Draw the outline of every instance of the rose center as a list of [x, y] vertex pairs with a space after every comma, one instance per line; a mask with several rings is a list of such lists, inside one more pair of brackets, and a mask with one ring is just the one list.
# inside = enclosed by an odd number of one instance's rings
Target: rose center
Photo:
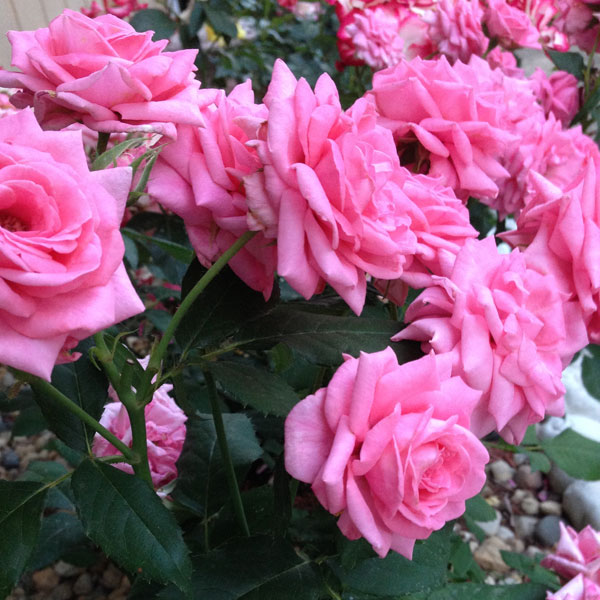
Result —
[[11, 232], [26, 231], [27, 227], [25, 223], [16, 217], [12, 215], [8, 214], [0, 214], [0, 228], [7, 230]]

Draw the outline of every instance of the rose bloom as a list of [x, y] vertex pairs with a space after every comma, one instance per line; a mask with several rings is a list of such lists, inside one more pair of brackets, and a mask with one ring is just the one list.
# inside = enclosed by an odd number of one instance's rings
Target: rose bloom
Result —
[[80, 132], [43, 132], [29, 109], [0, 119], [0, 362], [49, 380], [55, 361], [68, 359], [61, 350], [72, 348], [78, 341], [145, 310], [143, 304], [134, 291], [123, 265], [124, 245], [119, 229], [129, 190], [131, 175], [130, 168], [116, 168], [109, 171], [89, 171]]
[[340, 23], [337, 35], [338, 39], [338, 47], [342, 63], [348, 65], [369, 65], [375, 70], [395, 65], [405, 58], [410, 59], [416, 56], [424, 57], [432, 53], [434, 49], [429, 38], [427, 24], [408, 7], [394, 2], [390, 2], [380, 5], [347, 11], [338, 4], [336, 10]]
[[[185, 439], [187, 416], [169, 395], [173, 386], [165, 383], [155, 391], [152, 399], [145, 407], [148, 460], [153, 484], [156, 489], [162, 488], [177, 477], [176, 461], [181, 453]], [[111, 386], [108, 393], [114, 401], [106, 404], [100, 423], [130, 448], [132, 443], [132, 434], [129, 418], [124, 405], [119, 401], [115, 391]], [[112, 456], [120, 454], [116, 448], [97, 433], [94, 438], [92, 450], [96, 456]], [[126, 472], [133, 473], [133, 468], [126, 462], [112, 465]], [[149, 361], [149, 356], [139, 362], [146, 368]]]
[[600, 586], [582, 575], [578, 575], [555, 593], [547, 592], [546, 600], [600, 600]]
[[564, 579], [568, 580], [580, 574], [600, 585], [600, 533], [588, 525], [579, 533], [572, 528], [560, 522], [560, 537], [555, 551], [547, 556], [542, 560], [541, 565], [554, 571]]
[[103, 15], [93, 20], [73, 10], [66, 10], [46, 27], [33, 31], [9, 31], [8, 36], [12, 46], [12, 65], [21, 71], [0, 71], [0, 86], [20, 88], [11, 101], [19, 108], [32, 105], [39, 122], [46, 129], [60, 129], [78, 120], [93, 130], [107, 132], [156, 132], [175, 138], [175, 123], [202, 124], [196, 102], [199, 81], [194, 79], [196, 50], [183, 50], [176, 52], [162, 52], [169, 40], [152, 41], [152, 32], [138, 33], [126, 22], [111, 15]]
[[575, 318], [577, 306], [558, 291], [555, 278], [527, 268], [524, 256], [516, 250], [508, 255], [499, 255], [493, 237], [481, 241], [469, 240], [458, 254], [450, 278], [439, 278], [439, 284], [424, 291], [406, 310], [406, 320], [411, 323], [392, 340], [411, 339], [423, 342], [423, 350], [452, 354], [453, 374], [463, 377], [467, 384], [483, 393], [472, 415], [471, 428], [480, 438], [496, 429], [508, 443], [520, 443], [528, 425], [541, 421], [546, 414], [560, 416], [564, 410], [564, 389], [561, 379], [562, 370], [570, 361], [574, 353], [587, 344], [587, 337], [579, 319]]
[[293, 408], [285, 421], [285, 463], [287, 471], [294, 477], [310, 484], [320, 502], [329, 512], [340, 515], [338, 526], [349, 539], [364, 537], [382, 558], [392, 549], [411, 559], [415, 540], [427, 538], [433, 531], [442, 528], [446, 522], [463, 514], [466, 500], [478, 493], [485, 482], [484, 466], [490, 457], [484, 447], [469, 429], [469, 414], [481, 394], [468, 386], [458, 377], [452, 377], [450, 361], [431, 355], [399, 366], [393, 349], [389, 348], [373, 354], [361, 353], [358, 359], [345, 355], [345, 362], [335, 373], [328, 386], [307, 397]]
[[580, 106], [580, 96], [577, 79], [571, 74], [564, 71], [556, 71], [549, 76], [542, 70], [537, 68], [532, 76], [532, 80], [538, 84], [537, 96], [547, 115], [552, 112], [556, 118], [560, 121], [564, 127], [568, 127], [570, 123], [578, 111]]
[[[268, 111], [263, 104], [255, 104], [250, 80], [237, 86], [227, 96], [223, 90], [201, 90], [201, 110], [205, 123], [205, 127], [178, 126], [178, 141], [164, 145], [150, 176], [148, 193], [167, 208], [183, 218], [191, 242], [201, 263], [208, 267], [243, 234], [251, 229], [258, 229], [248, 209], [243, 178], [261, 168], [261, 163], [255, 150], [247, 145], [248, 139], [256, 139], [259, 128], [267, 121]], [[276, 261], [276, 248], [259, 233], [228, 262], [232, 269], [247, 285], [269, 297], [273, 286]]]
[[139, 4], [138, 0], [102, 0], [103, 7], [99, 6], [96, 0], [93, 0], [89, 8], [82, 7], [81, 12], [88, 17], [93, 18], [103, 14], [110, 14], [120, 18], [126, 18], [133, 12], [147, 8], [149, 4], [145, 3]]
[[416, 249], [416, 237], [411, 228], [411, 212], [417, 208], [402, 191], [405, 176], [399, 164], [395, 146], [390, 132], [376, 123], [377, 119], [373, 106], [361, 98], [347, 111], [342, 111], [335, 85], [326, 73], [320, 77], [313, 91], [304, 79], [297, 81], [283, 61], [277, 60], [272, 80], [264, 100], [269, 112], [267, 127], [260, 130], [255, 146], [264, 169], [244, 178], [248, 206], [257, 228], [262, 227], [266, 238], [277, 241], [277, 272], [297, 291], [307, 299], [321, 291], [326, 283], [332, 286], [357, 315], [362, 311], [366, 292], [366, 273], [378, 278], [393, 279], [398, 277]]

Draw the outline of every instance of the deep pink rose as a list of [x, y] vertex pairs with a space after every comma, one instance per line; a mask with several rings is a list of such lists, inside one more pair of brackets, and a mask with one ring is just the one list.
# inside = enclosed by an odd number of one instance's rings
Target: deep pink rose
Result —
[[133, 12], [147, 8], [149, 4], [145, 3], [140, 4], [137, 0], [102, 0], [103, 7], [99, 6], [96, 0], [93, 0], [89, 8], [84, 7], [80, 10], [83, 14], [91, 18], [94, 18], [103, 14], [110, 14], [120, 18], [125, 18]]
[[[162, 488], [177, 477], [176, 461], [181, 453], [185, 439], [187, 416], [169, 395], [173, 386], [165, 383], [155, 391], [152, 399], [145, 408], [148, 460], [153, 483], [156, 489]], [[131, 448], [132, 438], [130, 422], [125, 406], [119, 401], [112, 386], [109, 389], [109, 395], [115, 400], [106, 404], [100, 423], [123, 442]], [[120, 454], [116, 448], [97, 433], [94, 438], [92, 450], [96, 456], [112, 456]], [[126, 462], [113, 465], [127, 473], [133, 473], [133, 468]], [[147, 367], [149, 357], [140, 361], [143, 367]]]
[[451, 377], [450, 361], [431, 355], [399, 366], [392, 348], [373, 354], [361, 353], [358, 359], [346, 356], [346, 361], [335, 373], [328, 386], [307, 397], [293, 408], [285, 422], [285, 465], [291, 476], [310, 484], [320, 502], [329, 512], [340, 515], [338, 526], [349, 539], [364, 537], [382, 558], [392, 549], [411, 559], [415, 540], [425, 538], [465, 511], [465, 501], [479, 492], [485, 481], [484, 466], [489, 457], [484, 447], [469, 430], [469, 415], [480, 394], [466, 385], [459, 377]]
[[124, 247], [119, 228], [130, 186], [131, 169], [118, 167], [109, 171], [89, 171], [80, 132], [43, 132], [29, 109], [0, 120], [0, 362], [32, 373], [49, 380], [52, 369], [64, 346], [71, 349], [76, 342], [144, 310], [144, 306], [132, 287], [122, 262]]
[[[267, 120], [268, 112], [264, 104], [255, 104], [250, 80], [237, 86], [227, 96], [223, 90], [200, 90], [201, 110], [205, 123], [204, 127], [178, 126], [178, 141], [165, 145], [150, 176], [148, 192], [164, 206], [183, 218], [192, 244], [201, 263], [208, 267], [245, 232], [262, 228], [255, 224], [247, 206], [243, 178], [261, 168], [261, 163], [255, 150], [246, 144], [251, 139], [256, 139], [259, 130]], [[252, 288], [262, 292], [267, 299], [272, 290], [276, 261], [276, 247], [259, 232], [229, 263], [235, 273]]]
[[560, 10], [554, 23], [557, 28], [566, 35], [571, 44], [577, 45], [580, 49], [587, 53], [593, 52], [598, 34], [600, 30], [599, 25], [598, 12], [585, 1], [571, 0], [559, 0], [558, 4]]
[[346, 113], [342, 110], [335, 85], [328, 75], [321, 75], [313, 91], [304, 79], [297, 81], [284, 62], [277, 60], [272, 80], [264, 100], [269, 110], [268, 123], [255, 144], [264, 169], [243, 179], [251, 215], [263, 229], [266, 237], [277, 241], [277, 272], [297, 291], [307, 299], [321, 291], [326, 283], [330, 284], [357, 314], [361, 312], [366, 294], [366, 273], [379, 278], [396, 279], [416, 249], [416, 236], [411, 230], [411, 213], [417, 208], [402, 191], [405, 175], [399, 164], [395, 146], [390, 132], [376, 123], [377, 119], [373, 106], [360, 98]]
[[564, 579], [568, 580], [580, 574], [600, 585], [600, 533], [588, 525], [579, 533], [572, 528], [560, 521], [560, 538], [555, 551], [544, 558], [540, 564], [545, 567], [554, 571]]
[[578, 87], [578, 81], [573, 75], [564, 71], [557, 71], [548, 76], [545, 72], [538, 68], [531, 77], [538, 85], [537, 95], [547, 115], [551, 111], [562, 124], [567, 128], [580, 107], [580, 93]]
[[582, 575], [578, 575], [555, 593], [547, 592], [546, 600], [600, 600], [600, 586]]
[[404, 58], [410, 59], [416, 56], [424, 57], [432, 53], [434, 48], [428, 36], [428, 26], [420, 17], [407, 6], [394, 2], [390, 2], [360, 9], [356, 8], [348, 12], [339, 3], [336, 8], [340, 24], [338, 31], [338, 46], [342, 64], [358, 65], [367, 64], [375, 70], [395, 65]]
[[487, 49], [489, 41], [482, 29], [483, 10], [478, 0], [441, 0], [434, 9], [425, 13], [423, 20], [429, 24], [428, 36], [441, 54], [445, 55], [451, 62], [459, 60], [467, 63], [472, 55], [482, 56]]
[[508, 443], [520, 443], [528, 425], [541, 421], [545, 415], [562, 415], [564, 388], [561, 381], [562, 370], [581, 346], [581, 327], [570, 319], [573, 307], [559, 291], [554, 278], [527, 268], [524, 256], [516, 250], [508, 255], [498, 254], [493, 237], [481, 241], [469, 240], [458, 254], [450, 278], [439, 278], [439, 285], [427, 289], [407, 308], [406, 319], [410, 324], [392, 339], [414, 339], [423, 342], [424, 351], [434, 350], [437, 354], [451, 353], [453, 361], [453, 374], [462, 376], [467, 384], [483, 393], [472, 415], [472, 430], [480, 437], [496, 429]]
[[198, 81], [194, 79], [196, 50], [162, 52], [169, 40], [152, 41], [152, 32], [138, 33], [126, 22], [109, 14], [92, 20], [80, 13], [67, 9], [47, 27], [32, 31], [9, 31], [8, 36], [12, 46], [12, 65], [21, 71], [0, 71], [0, 86], [23, 89], [11, 99], [17, 107], [33, 106], [39, 122], [45, 129], [59, 129], [79, 120], [92, 129], [107, 132], [156, 132], [175, 138], [175, 123], [201, 124], [197, 103]]

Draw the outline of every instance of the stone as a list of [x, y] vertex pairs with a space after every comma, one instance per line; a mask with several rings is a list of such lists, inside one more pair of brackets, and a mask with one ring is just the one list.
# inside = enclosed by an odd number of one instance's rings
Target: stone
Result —
[[525, 549], [525, 544], [522, 540], [515, 537], [511, 542], [512, 550], [516, 553], [522, 553]]
[[555, 515], [547, 515], [539, 520], [535, 528], [535, 536], [538, 541], [546, 547], [550, 547], [557, 543], [560, 537], [560, 519]]
[[527, 455], [525, 454], [520, 453], [516, 453], [513, 455], [513, 459], [516, 465], [519, 466], [522, 464], [528, 463], [529, 459]]
[[483, 543], [473, 554], [474, 559], [481, 568], [487, 571], [494, 571], [502, 573], [510, 571], [510, 569], [502, 559], [501, 554], [501, 550], [510, 551], [510, 547], [506, 542], [495, 536], [493, 536], [486, 539]]
[[531, 545], [527, 547], [525, 551], [525, 555], [531, 558], [535, 558], [538, 554], [542, 554], [543, 556], [545, 554], [543, 550], [542, 550], [538, 547], [534, 545]]
[[538, 515], [540, 507], [540, 502], [534, 497], [529, 495], [524, 498], [521, 503], [520, 506], [524, 513], [528, 515]]
[[93, 581], [90, 573], [84, 572], [77, 578], [73, 585], [73, 591], [76, 595], [80, 595], [89, 594], [93, 589]]
[[47, 598], [47, 600], [70, 600], [73, 595], [72, 585], [68, 582], [63, 582], [54, 588], [50, 593]]
[[513, 531], [507, 527], [503, 526], [500, 526], [497, 531], [495, 535], [502, 540], [506, 542], [510, 542], [515, 539], [515, 535]]
[[514, 529], [516, 536], [522, 539], [529, 538], [533, 536], [538, 519], [535, 517], [527, 515], [517, 515], [513, 517]]
[[526, 490], [520, 489], [516, 489], [512, 495], [512, 499], [515, 504], [520, 505], [524, 498], [531, 494]]
[[576, 480], [568, 486], [564, 493], [562, 503], [563, 509], [576, 529], [579, 530], [590, 524], [595, 530], [600, 530], [600, 481], [590, 481]]
[[122, 573], [111, 563], [102, 574], [101, 583], [107, 588], [114, 590], [120, 586], [122, 577]]
[[509, 465], [506, 461], [501, 459], [491, 463], [489, 468], [493, 478], [496, 483], [506, 483], [512, 479], [515, 473], [515, 469]]
[[560, 502], [555, 501], [551, 500], [547, 500], [540, 503], [540, 510], [542, 514], [549, 515], [560, 516], [562, 513], [562, 508]]
[[553, 463], [548, 474], [548, 480], [553, 491], [560, 495], [564, 494], [567, 487], [576, 480], [576, 479], [568, 474]]
[[50, 591], [58, 585], [60, 581], [59, 575], [50, 567], [37, 571], [32, 574], [32, 579], [34, 586], [37, 591]]
[[60, 576], [64, 578], [68, 578], [73, 577], [81, 573], [83, 569], [70, 564], [63, 561], [58, 561], [54, 566], [54, 570]]
[[530, 465], [522, 465], [518, 467], [514, 479], [517, 486], [531, 490], [537, 490], [542, 486], [543, 482], [542, 473], [539, 471], [532, 471]]
[[502, 518], [502, 516], [499, 511], [495, 510], [495, 519], [488, 521], [476, 521], [476, 524], [483, 530], [487, 537], [495, 535], [499, 529]]
[[14, 450], [10, 448], [6, 448], [3, 453], [1, 462], [2, 466], [8, 469], [17, 469], [20, 464], [20, 459], [18, 455]]

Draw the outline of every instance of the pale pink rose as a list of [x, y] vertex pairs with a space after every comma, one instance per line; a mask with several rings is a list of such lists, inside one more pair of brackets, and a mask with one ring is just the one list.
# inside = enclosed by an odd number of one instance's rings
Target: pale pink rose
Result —
[[421, 17], [413, 12], [406, 6], [394, 2], [390, 2], [363, 9], [354, 9], [347, 13], [337, 5], [337, 11], [340, 24], [338, 31], [338, 47], [342, 64], [358, 65], [367, 64], [376, 70], [398, 64], [403, 58], [410, 59], [416, 56], [424, 57], [432, 53], [434, 49], [428, 35], [428, 27]]
[[557, 4], [557, 0], [487, 0], [487, 9], [485, 13], [484, 21], [491, 36], [496, 37], [503, 46], [509, 48], [525, 47], [534, 48], [548, 48], [560, 51], [565, 51], [569, 49], [569, 43], [566, 35], [554, 25], [555, 18], [560, 14]]
[[600, 343], [600, 265], [598, 261], [600, 254], [600, 153], [592, 141], [582, 166], [578, 168], [575, 179], [562, 189], [538, 174], [532, 173], [530, 180], [531, 190], [528, 202], [517, 221], [517, 229], [502, 237], [511, 244], [526, 247], [525, 254], [528, 264], [542, 273], [550, 273], [555, 277], [559, 288], [564, 295], [577, 301], [588, 329], [589, 340], [593, 343]]
[[408, 308], [405, 319], [411, 324], [391, 339], [413, 339], [423, 342], [423, 351], [434, 350], [437, 354], [450, 353], [453, 361], [453, 375], [460, 375], [472, 388], [482, 391], [482, 397], [472, 415], [471, 429], [479, 438], [496, 429], [508, 443], [520, 443], [528, 425], [541, 421], [545, 415], [562, 415], [564, 388], [561, 382], [562, 370], [573, 356], [568, 307], [552, 275], [543, 275], [526, 267], [524, 256], [516, 250], [507, 255], [498, 254], [493, 237], [481, 241], [468, 240], [456, 258], [451, 277], [439, 279], [439, 285], [426, 289]]
[[467, 240], [478, 237], [478, 232], [470, 223], [468, 210], [461, 201], [457, 199], [451, 188], [444, 187], [436, 179], [423, 175], [413, 175], [408, 173], [403, 188], [404, 193], [415, 203], [420, 212], [413, 213], [411, 229], [417, 236], [417, 247], [412, 261], [406, 266], [400, 279], [394, 281], [374, 280], [375, 287], [397, 305], [403, 305], [409, 285], [413, 290], [428, 287], [436, 283], [432, 276], [450, 276], [456, 256]]
[[568, 127], [580, 107], [580, 93], [578, 87], [578, 81], [572, 74], [562, 71], [557, 71], [553, 73], [548, 77], [545, 72], [538, 68], [532, 76], [532, 80], [538, 84], [537, 96], [547, 115], [552, 112], [556, 118], [560, 121], [564, 127]]
[[[242, 235], [251, 229], [257, 230], [246, 203], [244, 177], [260, 169], [262, 165], [255, 150], [247, 145], [248, 139], [256, 139], [259, 130], [267, 120], [268, 111], [263, 104], [255, 104], [250, 80], [237, 86], [227, 96], [223, 90], [201, 90], [201, 110], [205, 123], [205, 127], [179, 126], [177, 141], [164, 146], [150, 176], [148, 190], [150, 195], [167, 208], [183, 218], [191, 242], [201, 263], [207, 268]], [[269, 297], [272, 289], [276, 262], [276, 247], [259, 232], [229, 263], [232, 269], [247, 285]]]
[[9, 31], [8, 36], [12, 46], [12, 65], [21, 71], [0, 71], [0, 85], [23, 89], [12, 97], [13, 104], [19, 108], [32, 105], [39, 122], [47, 129], [60, 129], [78, 120], [93, 130], [107, 132], [156, 132], [175, 138], [175, 123], [201, 124], [197, 103], [198, 81], [194, 79], [196, 49], [174, 52], [162, 52], [169, 40], [152, 41], [152, 32], [138, 33], [126, 22], [109, 14], [92, 19], [68, 8], [47, 27], [32, 31]]
[[[177, 477], [176, 461], [181, 453], [185, 439], [187, 416], [169, 395], [173, 386], [165, 383], [155, 391], [151, 400], [145, 407], [148, 460], [153, 484], [156, 489], [162, 488]], [[109, 396], [115, 401], [106, 403], [100, 423], [130, 448], [132, 443], [132, 435], [130, 421], [125, 407], [119, 400], [112, 385], [109, 389]], [[104, 438], [95, 434], [92, 450], [97, 457], [119, 455], [118, 450]], [[126, 472], [133, 473], [133, 468], [128, 463], [118, 463], [113, 465]], [[149, 360], [149, 356], [139, 362], [146, 368]]]
[[140, 4], [137, 0], [102, 0], [103, 7], [99, 6], [96, 0], [93, 0], [89, 8], [85, 7], [81, 8], [81, 12], [88, 17], [94, 18], [103, 14], [110, 14], [120, 18], [126, 18], [133, 12], [147, 8], [149, 4], [145, 3]]
[[482, 29], [483, 10], [478, 0], [441, 0], [434, 9], [425, 13], [423, 19], [429, 26], [428, 35], [440, 53], [444, 55], [452, 62], [459, 60], [467, 63], [472, 55], [482, 56], [487, 49], [489, 41]]
[[52, 369], [64, 346], [73, 347], [73, 343], [145, 310], [143, 304], [134, 291], [122, 262], [124, 247], [119, 227], [125, 207], [131, 179], [131, 169], [125, 168], [89, 172], [80, 132], [42, 132], [31, 110], [24, 110], [0, 120], [0, 362], [34, 374], [49, 380]]
[[565, 580], [571, 579], [578, 575], [582, 575], [600, 585], [600, 533], [588, 525], [580, 533], [560, 521], [560, 538], [554, 552], [542, 559], [541, 565], [554, 571]]
[[[501, 84], [502, 72], [493, 73], [484, 60], [468, 65], [458, 62], [452, 67], [443, 55], [438, 61], [425, 61], [418, 58], [400, 63], [395, 67], [374, 73], [373, 89], [366, 95], [375, 105], [380, 116], [379, 122], [392, 131], [397, 142], [402, 164], [434, 176], [440, 176], [444, 184], [453, 188], [458, 197], [465, 200], [468, 196], [495, 198], [499, 192], [498, 183], [510, 175], [502, 164], [502, 158], [508, 144], [517, 143], [517, 138], [508, 132], [506, 124], [506, 94]], [[501, 82], [497, 85], [490, 83], [494, 77]]]
[[340, 515], [338, 526], [349, 539], [364, 537], [382, 558], [392, 549], [411, 559], [415, 540], [427, 538], [433, 531], [442, 528], [446, 522], [463, 514], [466, 500], [478, 493], [485, 482], [484, 466], [490, 457], [484, 447], [469, 429], [469, 415], [480, 394], [466, 385], [459, 377], [452, 377], [450, 361], [431, 355], [399, 366], [392, 348], [372, 354], [361, 353], [358, 359], [345, 355], [345, 362], [335, 373], [328, 386], [307, 397], [292, 409], [285, 422], [285, 463], [287, 471], [294, 477], [310, 484], [321, 504], [331, 513]]
[[547, 592], [546, 600], [600, 600], [600, 586], [582, 575], [578, 575], [555, 593]]
[[411, 213], [416, 207], [402, 191], [405, 175], [399, 164], [395, 146], [390, 132], [376, 123], [374, 107], [361, 98], [346, 112], [342, 111], [335, 85], [328, 75], [321, 75], [313, 91], [304, 79], [297, 80], [283, 62], [278, 60], [275, 65], [272, 80], [264, 100], [269, 110], [268, 124], [255, 144], [264, 169], [244, 178], [250, 212], [267, 238], [277, 239], [277, 272], [297, 291], [307, 299], [321, 291], [326, 283], [330, 284], [357, 314], [362, 311], [366, 290], [366, 273], [378, 278], [396, 279], [416, 249], [416, 236], [411, 230]]

